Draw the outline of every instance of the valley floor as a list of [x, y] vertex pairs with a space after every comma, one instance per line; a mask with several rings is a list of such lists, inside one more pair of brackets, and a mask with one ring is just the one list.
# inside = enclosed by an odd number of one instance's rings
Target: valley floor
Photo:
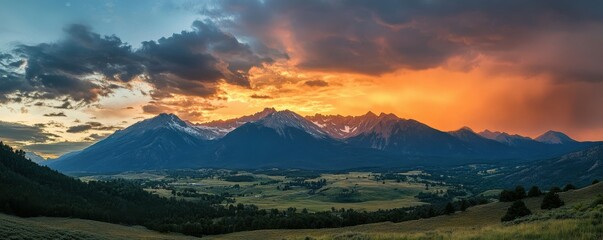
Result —
[[[458, 212], [452, 215], [397, 223], [388, 222], [333, 229], [268, 230], [252, 231], [205, 237], [209, 239], [243, 239], [247, 240], [260, 239], [355, 239], [359, 240], [370, 239], [601, 239], [603, 235], [603, 205], [599, 205], [588, 213], [596, 217], [578, 217], [571, 215], [588, 205], [599, 195], [603, 195], [603, 182], [588, 187], [559, 194], [566, 204], [563, 208], [549, 211], [540, 210], [539, 206], [542, 198], [529, 198], [523, 200], [534, 214], [532, 222], [529, 217], [525, 222], [514, 224], [501, 224], [499, 220], [511, 203], [498, 202], [469, 208], [464, 212]], [[197, 239], [189, 236], [166, 234], [162, 234], [139, 227], [130, 227], [88, 220], [40, 217], [36, 218], [22, 218], [0, 214], [0, 239]]]

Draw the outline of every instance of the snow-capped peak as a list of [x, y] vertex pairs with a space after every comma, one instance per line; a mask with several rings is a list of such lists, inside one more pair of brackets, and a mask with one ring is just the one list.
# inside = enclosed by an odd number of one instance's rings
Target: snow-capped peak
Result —
[[178, 131], [184, 133], [193, 137], [205, 140], [211, 140], [217, 138], [219, 135], [212, 129], [202, 128], [195, 126], [191, 123], [182, 120], [174, 114], [168, 113], [162, 113], [154, 117], [141, 121], [125, 129], [117, 131], [114, 137], [117, 137], [129, 134], [138, 134], [150, 130], [164, 128]]
[[576, 142], [576, 141], [565, 134], [561, 132], [553, 131], [551, 130], [541, 135], [535, 139], [537, 141], [550, 144], [559, 144]]
[[303, 130], [308, 133], [317, 138], [323, 138], [327, 136], [327, 133], [323, 131], [320, 127], [301, 116], [289, 110], [285, 110], [281, 111], [278, 111], [270, 114], [264, 118], [256, 122], [262, 125], [276, 130], [280, 134], [284, 134], [284, 128], [289, 127], [297, 128]]

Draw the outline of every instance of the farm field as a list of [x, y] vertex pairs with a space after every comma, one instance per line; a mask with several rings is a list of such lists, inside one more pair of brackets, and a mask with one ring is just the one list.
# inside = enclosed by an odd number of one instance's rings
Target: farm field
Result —
[[252, 204], [264, 209], [283, 209], [294, 208], [300, 210], [305, 209], [310, 212], [329, 211], [333, 208], [339, 209], [343, 208], [364, 211], [373, 211], [377, 210], [416, 206], [426, 204], [416, 197], [420, 193], [442, 194], [452, 187], [445, 182], [429, 180], [428, 175], [420, 171], [412, 171], [390, 174], [388, 179], [379, 173], [363, 172], [331, 173], [314, 173], [297, 176], [293, 175], [273, 173], [269, 174], [222, 170], [202, 170], [193, 173], [163, 173], [159, 172], [125, 173], [107, 176], [88, 176], [79, 178], [84, 181], [95, 180], [119, 179], [138, 180], [146, 186], [146, 190], [164, 197], [174, 197], [194, 201], [196, 196], [200, 194], [227, 196], [233, 200], [232, 204]]

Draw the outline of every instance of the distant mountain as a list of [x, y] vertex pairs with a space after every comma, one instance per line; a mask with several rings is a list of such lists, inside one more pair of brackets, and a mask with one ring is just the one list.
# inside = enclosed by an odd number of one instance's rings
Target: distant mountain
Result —
[[[247, 123], [229, 133], [223, 138], [216, 142], [214, 153], [215, 159], [211, 165], [223, 167], [242, 168], [257, 168], [268, 167], [322, 169], [341, 169], [351, 167], [376, 165], [370, 162], [370, 154], [360, 163], [356, 157], [367, 152], [372, 152], [351, 148], [345, 144], [332, 138], [319, 127], [296, 113], [286, 110], [272, 113], [257, 121]], [[378, 158], [378, 154], [373, 156]]]
[[237, 118], [225, 120], [218, 120], [204, 123], [196, 124], [194, 125], [201, 128], [205, 128], [212, 129], [216, 132], [216, 137], [223, 137], [223, 136], [244, 124], [250, 122], [254, 122], [259, 120], [277, 111], [273, 108], [265, 108], [260, 112], [250, 115], [248, 115]]
[[485, 137], [481, 135], [476, 133], [471, 129], [467, 127], [464, 127], [458, 130], [449, 132], [449, 134], [463, 142], [464, 142], [470, 151], [478, 155], [483, 157], [490, 156], [490, 157], [495, 156], [499, 158], [512, 156], [513, 149], [509, 146], [500, 142]]
[[203, 160], [200, 153], [207, 147], [207, 142], [215, 138], [215, 131], [196, 127], [180, 119], [172, 114], [161, 114], [156, 117], [139, 122], [125, 129], [117, 131], [113, 134], [81, 151], [71, 154], [67, 154], [49, 163], [50, 167], [63, 171], [101, 172], [154, 169], [194, 167], [199, 166], [198, 162]]
[[29, 159], [30, 160], [35, 163], [40, 164], [45, 164], [43, 163], [47, 160], [46, 159], [39, 155], [33, 152], [25, 152], [25, 158]]
[[[362, 133], [369, 131], [373, 128], [378, 121], [378, 116], [370, 111], [364, 115], [358, 116], [325, 115], [317, 114], [313, 116], [307, 116], [306, 118], [319, 127], [333, 138], [339, 139], [343, 139], [355, 136]], [[397, 118], [395, 115], [389, 113], [388, 117]]]
[[392, 153], [399, 154], [431, 156], [463, 156], [470, 154], [470, 150], [459, 140], [447, 133], [432, 128], [415, 120], [409, 119], [401, 119], [392, 114], [380, 114], [375, 123], [371, 128], [356, 136], [344, 140], [354, 146], [372, 148], [381, 150]]
[[493, 132], [486, 129], [482, 132], [479, 133], [479, 135], [483, 136], [483, 137], [503, 143], [510, 146], [518, 146], [524, 144], [530, 144], [531, 142], [535, 142], [534, 140], [528, 137], [523, 136], [515, 134], [513, 135], [503, 132], [495, 131]]
[[567, 183], [571, 183], [575, 185], [588, 185], [595, 179], [603, 180], [603, 145], [597, 145], [586, 149], [550, 159], [543, 160], [530, 163], [515, 170], [510, 175], [504, 176], [503, 181], [511, 183], [523, 184], [527, 186], [537, 185], [542, 187], [559, 186], [561, 187]]
[[547, 131], [547, 132], [541, 135], [535, 139], [536, 141], [551, 144], [560, 144], [574, 143], [578, 142], [576, 141], [565, 134], [561, 132], [553, 131]]
[[235, 119], [198, 124], [183, 121], [173, 114], [161, 114], [153, 118], [142, 121], [115, 133], [83, 150], [66, 154], [56, 160], [48, 162], [48, 166], [66, 172], [111, 172], [158, 169], [214, 167], [233, 168], [262, 168], [267, 167], [321, 169], [341, 169], [345, 168], [407, 166], [415, 164], [454, 164], [474, 162], [495, 161], [502, 159], [523, 161], [548, 158], [589, 147], [596, 143], [575, 142], [565, 135], [554, 132], [545, 134], [539, 141], [517, 135], [487, 131], [477, 134], [467, 127], [451, 132], [443, 132], [411, 119], [402, 119], [393, 114], [375, 114], [371, 112], [361, 116], [316, 115], [305, 118], [289, 110], [277, 111], [271, 107], [260, 112]]

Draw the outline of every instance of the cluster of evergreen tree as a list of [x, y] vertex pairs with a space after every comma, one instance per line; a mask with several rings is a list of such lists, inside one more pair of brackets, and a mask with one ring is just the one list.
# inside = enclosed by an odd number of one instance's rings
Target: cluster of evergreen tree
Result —
[[508, 209], [506, 213], [501, 219], [501, 221], [505, 222], [506, 221], [510, 221], [521, 217], [526, 216], [531, 214], [531, 212], [527, 207], [523, 201], [519, 200], [513, 202], [513, 203]]
[[[229, 200], [224, 196], [212, 196], [193, 201], [176, 200], [176, 198], [163, 198], [143, 190], [139, 183], [123, 180], [82, 182], [45, 167], [40, 166], [26, 159], [22, 150], [14, 150], [0, 142], [0, 211], [24, 217], [44, 216], [57, 217], [74, 217], [130, 225], [141, 225], [151, 229], [166, 232], [179, 232], [190, 235], [198, 236], [250, 230], [282, 228], [314, 228], [339, 227], [387, 221], [397, 222], [422, 218], [426, 218], [444, 214], [446, 210], [444, 205], [427, 205], [370, 212], [343, 209], [313, 213], [303, 210], [299, 213], [294, 207], [284, 211], [259, 209], [253, 205], [223, 205]], [[459, 204], [466, 207], [486, 202], [482, 200], [469, 200]], [[195, 194], [191, 190], [185, 194]]]

